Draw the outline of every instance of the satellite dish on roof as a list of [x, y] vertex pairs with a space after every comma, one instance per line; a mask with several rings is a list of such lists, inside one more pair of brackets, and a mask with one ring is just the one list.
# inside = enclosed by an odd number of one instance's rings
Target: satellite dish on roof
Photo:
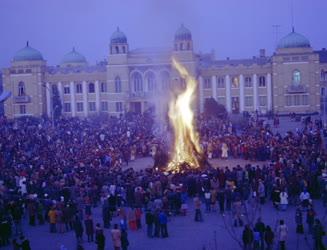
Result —
[[4, 90], [0, 95], [0, 102], [4, 102], [5, 101], [11, 96], [11, 92], [9, 91]]

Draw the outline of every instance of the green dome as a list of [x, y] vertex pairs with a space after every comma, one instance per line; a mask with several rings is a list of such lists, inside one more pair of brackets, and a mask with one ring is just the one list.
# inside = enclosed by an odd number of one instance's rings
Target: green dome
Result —
[[79, 63], [87, 63], [86, 58], [81, 54], [74, 49], [76, 48], [73, 48], [72, 51], [71, 51], [65, 55], [64, 56], [62, 60], [62, 64], [66, 64]]
[[175, 40], [191, 40], [192, 38], [192, 36], [190, 30], [188, 29], [182, 24], [178, 30], [176, 31], [175, 36]]
[[278, 44], [277, 48], [281, 49], [282, 48], [307, 48], [311, 47], [310, 45], [310, 41], [304, 36], [300, 34], [295, 32], [293, 28], [292, 32], [287, 35], [280, 40]]
[[28, 42], [27, 41], [26, 47], [16, 52], [16, 53], [13, 58], [13, 61], [31, 61], [44, 60], [42, 54], [37, 50], [29, 46]]
[[118, 26], [117, 29], [112, 35], [111, 38], [111, 44], [116, 44], [127, 43], [127, 38], [123, 32], [121, 31], [120, 30]]

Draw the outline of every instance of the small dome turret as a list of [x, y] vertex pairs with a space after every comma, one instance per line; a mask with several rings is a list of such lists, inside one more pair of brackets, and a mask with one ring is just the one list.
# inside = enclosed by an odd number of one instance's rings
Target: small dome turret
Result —
[[189, 29], [187, 28], [182, 24], [176, 32], [175, 35], [175, 40], [192, 40], [192, 35]]
[[280, 40], [277, 47], [278, 49], [291, 48], [309, 48], [311, 47], [310, 42], [306, 37], [301, 34], [295, 32], [294, 28], [293, 28], [291, 33], [290, 33], [284, 37]]
[[111, 44], [120, 44], [127, 43], [127, 38], [125, 34], [121, 31], [120, 30], [118, 26], [117, 29], [112, 35], [111, 38]]
[[42, 54], [37, 50], [29, 46], [29, 43], [27, 42], [25, 47], [18, 51], [16, 53], [13, 58], [14, 63], [15, 62], [22, 61], [40, 61], [44, 60]]
[[61, 65], [80, 65], [87, 64], [87, 61], [85, 57], [81, 54], [74, 49], [76, 48], [73, 48], [70, 52], [65, 55], [64, 56], [62, 60]]

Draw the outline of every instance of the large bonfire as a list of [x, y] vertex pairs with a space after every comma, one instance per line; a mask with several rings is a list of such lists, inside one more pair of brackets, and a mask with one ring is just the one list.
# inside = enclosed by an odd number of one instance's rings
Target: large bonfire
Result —
[[169, 102], [169, 116], [170, 122], [174, 130], [174, 143], [172, 149], [172, 153], [166, 171], [179, 172], [184, 169], [196, 169], [200, 167], [202, 152], [199, 141], [199, 136], [195, 128], [194, 113], [192, 109], [192, 103], [195, 97], [197, 87], [197, 83], [194, 77], [190, 75], [184, 66], [183, 66], [173, 58], [172, 63], [173, 67], [177, 70], [181, 77], [185, 79], [186, 85], [185, 89]]

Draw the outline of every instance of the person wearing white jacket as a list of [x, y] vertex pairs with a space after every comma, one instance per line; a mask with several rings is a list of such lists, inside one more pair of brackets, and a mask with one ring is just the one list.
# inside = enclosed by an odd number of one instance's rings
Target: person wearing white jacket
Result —
[[288, 203], [288, 195], [286, 191], [284, 189], [280, 194], [280, 208], [283, 212], [284, 211], [287, 209]]

